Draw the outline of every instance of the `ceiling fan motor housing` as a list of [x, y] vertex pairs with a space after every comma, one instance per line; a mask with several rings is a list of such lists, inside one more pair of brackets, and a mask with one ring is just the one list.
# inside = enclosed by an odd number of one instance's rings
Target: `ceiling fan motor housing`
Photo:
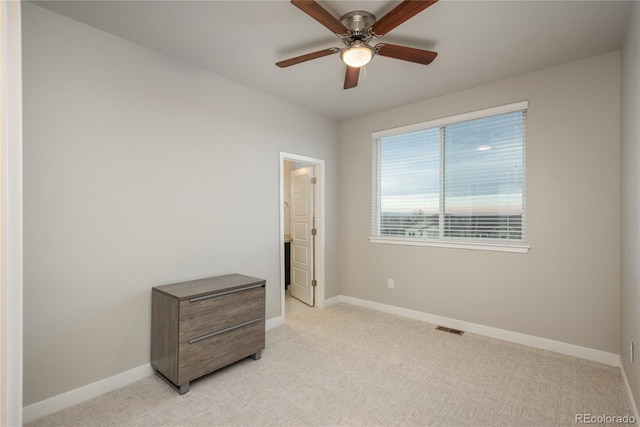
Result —
[[369, 30], [376, 21], [375, 16], [369, 12], [357, 10], [355, 11], [349, 12], [341, 17], [340, 22], [350, 30], [348, 35], [351, 42], [358, 41], [367, 42], [372, 36]]

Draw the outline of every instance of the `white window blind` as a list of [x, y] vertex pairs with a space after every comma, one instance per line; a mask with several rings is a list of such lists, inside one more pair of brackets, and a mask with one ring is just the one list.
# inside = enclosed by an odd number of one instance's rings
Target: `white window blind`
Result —
[[416, 241], [477, 242], [504, 244], [525, 244], [525, 152], [527, 103], [523, 102], [407, 127], [375, 133], [373, 137], [373, 162], [372, 237], [379, 239]]

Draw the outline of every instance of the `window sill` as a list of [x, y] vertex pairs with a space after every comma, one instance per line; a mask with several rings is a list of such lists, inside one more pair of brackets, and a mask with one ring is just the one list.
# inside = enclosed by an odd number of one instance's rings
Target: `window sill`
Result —
[[399, 245], [437, 247], [448, 248], [474, 250], [493, 251], [501, 252], [526, 253], [530, 250], [530, 246], [525, 244], [503, 244], [484, 242], [480, 243], [474, 242], [453, 242], [437, 240], [430, 240], [432, 241], [411, 239], [393, 238], [369, 237], [370, 243], [377, 243]]

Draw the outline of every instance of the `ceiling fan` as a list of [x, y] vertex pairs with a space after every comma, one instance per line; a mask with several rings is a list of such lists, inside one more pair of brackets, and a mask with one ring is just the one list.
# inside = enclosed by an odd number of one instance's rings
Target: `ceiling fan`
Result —
[[437, 56], [436, 52], [419, 49], [387, 43], [379, 43], [374, 46], [369, 45], [370, 41], [384, 35], [438, 1], [439, 0], [404, 0], [380, 19], [376, 20], [375, 16], [368, 12], [359, 10], [346, 13], [339, 20], [314, 0], [291, 0], [291, 3], [327, 28], [339, 37], [346, 46], [342, 48], [334, 47], [314, 52], [277, 62], [277, 66], [283, 68], [326, 56], [339, 53], [342, 60], [346, 65], [344, 89], [349, 89], [357, 86], [359, 77], [360, 68], [368, 63], [374, 55], [378, 55], [412, 62], [425, 65], [430, 64]]

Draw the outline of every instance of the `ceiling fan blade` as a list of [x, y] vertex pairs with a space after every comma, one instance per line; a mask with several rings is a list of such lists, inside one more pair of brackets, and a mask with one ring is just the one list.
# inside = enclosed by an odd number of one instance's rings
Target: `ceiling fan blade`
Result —
[[346, 34], [349, 30], [335, 17], [315, 1], [313, 0], [291, 0], [292, 4], [300, 9], [314, 19], [336, 34]]
[[438, 54], [436, 52], [424, 50], [403, 46], [384, 43], [379, 43], [374, 48], [377, 54], [378, 55], [426, 65], [430, 64], [435, 59]]
[[304, 62], [326, 56], [340, 52], [340, 48], [330, 48], [310, 53], [278, 62], [276, 64], [278, 67], [283, 68], [298, 64]]
[[411, 18], [438, 1], [439, 0], [430, 0], [426, 1], [422, 0], [418, 1], [414, 0], [405, 0], [399, 4], [376, 22], [372, 27], [372, 32], [379, 36], [382, 36]]
[[343, 89], [348, 89], [356, 87], [358, 83], [360, 68], [354, 67], [346, 66], [346, 71], [344, 85]]

